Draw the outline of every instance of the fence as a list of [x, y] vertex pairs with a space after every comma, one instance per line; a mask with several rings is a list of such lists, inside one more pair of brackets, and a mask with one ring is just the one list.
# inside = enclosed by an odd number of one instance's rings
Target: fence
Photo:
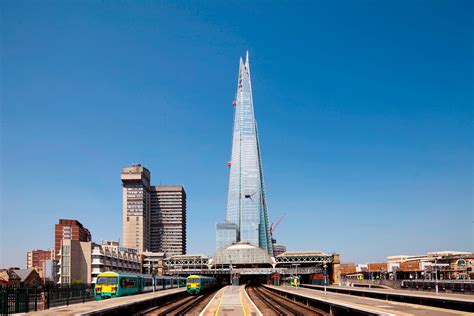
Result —
[[0, 315], [6, 315], [16, 313], [21, 313], [33, 311], [44, 310], [53, 307], [94, 300], [94, 289], [92, 285], [73, 285], [69, 286], [65, 285], [58, 285], [44, 288], [38, 286], [30, 287], [4, 287], [0, 288]]
[[411, 289], [428, 290], [433, 291], [437, 284], [440, 291], [446, 291], [457, 292], [461, 293], [474, 294], [474, 280], [437, 280], [439, 281], [431, 280], [402, 280], [402, 288]]
[[394, 289], [400, 289], [401, 287], [401, 280], [396, 280], [376, 279], [372, 280], [368, 279], [343, 278], [341, 278], [341, 279], [341, 283], [342, 285], [351, 286], [356, 286], [373, 287], [371, 286], [378, 287], [388, 287]]

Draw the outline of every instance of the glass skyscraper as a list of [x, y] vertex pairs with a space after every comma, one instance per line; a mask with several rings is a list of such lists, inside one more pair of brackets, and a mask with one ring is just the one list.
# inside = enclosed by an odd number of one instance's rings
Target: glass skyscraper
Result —
[[[235, 111], [233, 133], [232, 158], [228, 164], [230, 168], [226, 217], [226, 224], [235, 224], [236, 234], [229, 234], [230, 226], [225, 226], [221, 224], [216, 225], [217, 235], [216, 245], [219, 249], [232, 243], [240, 241], [254, 244], [265, 250], [271, 255], [273, 255], [268, 218], [261, 156], [256, 122], [254, 113], [248, 51], [245, 63], [240, 59], [239, 73], [236, 99], [233, 104]], [[229, 237], [235, 235], [235, 240]], [[221, 231], [225, 227], [227, 232]]]

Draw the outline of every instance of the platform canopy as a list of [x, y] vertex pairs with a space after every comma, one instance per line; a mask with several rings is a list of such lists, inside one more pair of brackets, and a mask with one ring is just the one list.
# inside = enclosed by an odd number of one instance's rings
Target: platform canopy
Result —
[[205, 255], [201, 254], [192, 254], [188, 255], [176, 255], [166, 259], [164, 261], [165, 266], [173, 266], [177, 265], [182, 266], [203, 265], [208, 265], [209, 261], [209, 257]]
[[[277, 264], [284, 264], [286, 263], [291, 264], [300, 263], [298, 264], [309, 263], [331, 263], [335, 261], [338, 261], [338, 255], [333, 254], [329, 254], [317, 251], [294, 251], [290, 252], [285, 252], [277, 256], [275, 260]], [[334, 260], [336, 255], [337, 260]]]

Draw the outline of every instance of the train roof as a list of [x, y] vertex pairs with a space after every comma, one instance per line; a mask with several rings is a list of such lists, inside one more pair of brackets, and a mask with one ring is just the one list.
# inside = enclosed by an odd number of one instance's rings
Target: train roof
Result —
[[98, 277], [110, 276], [117, 277], [134, 277], [151, 278], [152, 276], [153, 275], [142, 274], [124, 273], [117, 272], [113, 271], [107, 271], [98, 274]]
[[186, 278], [191, 279], [215, 279], [212, 277], [204, 276], [196, 275], [190, 275]]

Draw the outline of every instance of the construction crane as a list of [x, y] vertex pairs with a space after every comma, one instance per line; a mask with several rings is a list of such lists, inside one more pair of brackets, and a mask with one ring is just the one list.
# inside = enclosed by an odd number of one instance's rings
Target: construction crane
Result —
[[286, 215], [286, 213], [284, 213], [284, 214], [280, 216], [280, 217], [275, 223], [271, 223], [270, 228], [270, 233], [272, 240], [273, 238], [273, 233], [278, 226], [282, 221], [283, 219]]

